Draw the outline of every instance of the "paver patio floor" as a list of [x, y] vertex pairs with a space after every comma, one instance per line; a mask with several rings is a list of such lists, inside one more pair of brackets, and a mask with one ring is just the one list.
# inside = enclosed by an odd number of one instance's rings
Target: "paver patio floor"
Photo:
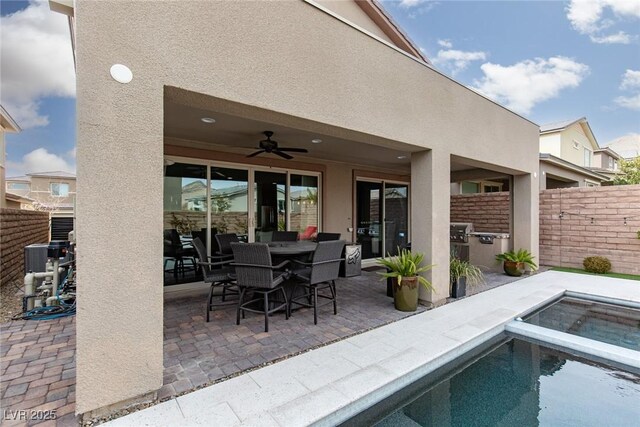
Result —
[[[278, 360], [406, 317], [415, 313], [404, 313], [394, 309], [392, 299], [386, 296], [386, 285], [376, 273], [363, 271], [363, 275], [337, 281], [338, 314], [334, 315], [330, 304], [318, 309], [318, 325], [313, 325], [313, 309], [298, 309], [286, 321], [283, 313], [277, 313], [270, 318], [269, 333], [264, 333], [264, 316], [249, 312], [238, 327], [235, 322], [236, 316], [235, 305], [213, 311], [211, 322], [205, 323], [206, 293], [177, 297], [166, 296], [164, 318], [164, 385], [159, 392], [159, 398], [164, 399], [219, 380], [228, 376]], [[418, 312], [425, 311], [421, 305]]]

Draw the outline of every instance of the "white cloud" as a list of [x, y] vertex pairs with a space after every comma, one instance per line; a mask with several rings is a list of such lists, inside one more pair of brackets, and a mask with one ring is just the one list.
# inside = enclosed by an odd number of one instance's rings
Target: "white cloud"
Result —
[[640, 71], [628, 69], [624, 73], [622, 82], [619, 88], [623, 90], [632, 89], [640, 89]]
[[450, 70], [451, 74], [455, 76], [459, 72], [467, 68], [470, 63], [474, 61], [485, 61], [487, 56], [485, 52], [479, 51], [464, 51], [452, 49], [448, 50], [439, 50], [435, 58], [431, 58], [434, 65]]
[[7, 161], [8, 176], [23, 175], [27, 173], [31, 173], [55, 171], [63, 171], [75, 173], [75, 148], [68, 152], [65, 157], [60, 156], [49, 152], [46, 148], [39, 148], [24, 155], [21, 162], [15, 162]]
[[[572, 0], [567, 8], [567, 17], [575, 29], [582, 34], [589, 35], [591, 40], [596, 43], [617, 43], [628, 44], [636, 36], [631, 36], [621, 31], [617, 33], [606, 35], [602, 33], [621, 19], [634, 18], [640, 18], [640, 2], [636, 0]], [[605, 9], [609, 9], [613, 14], [616, 19], [606, 19], [603, 17]]]
[[597, 36], [591, 35], [589, 36], [591, 41], [598, 44], [630, 44], [633, 37], [621, 31], [620, 32], [606, 36]]
[[627, 69], [623, 75], [620, 87], [621, 90], [627, 90], [632, 93], [629, 95], [620, 96], [614, 99], [614, 102], [621, 107], [636, 110], [640, 110], [640, 71]]
[[560, 92], [564, 89], [577, 87], [589, 73], [589, 67], [570, 58], [558, 56], [547, 59], [539, 58], [519, 62], [509, 66], [503, 66], [498, 64], [486, 63], [481, 66], [484, 76], [479, 80], [474, 81], [474, 89], [518, 112], [524, 114], [529, 114], [535, 105], [558, 96]]
[[411, 8], [417, 6], [426, 2], [428, 0], [400, 0], [399, 5], [404, 8]]
[[615, 103], [624, 108], [635, 110], [640, 110], [640, 93], [630, 96], [621, 96], [614, 99]]
[[32, 1], [27, 8], [0, 18], [0, 34], [2, 41], [0, 48], [2, 78], [0, 84], [1, 101], [22, 129], [48, 125], [48, 117], [41, 115], [39, 111], [39, 99], [50, 96], [75, 97], [75, 73], [67, 18], [61, 14], [50, 11], [47, 1]]
[[450, 40], [446, 39], [444, 40], [439, 40], [437, 41], [438, 45], [447, 49], [451, 49], [453, 46], [452, 42]]

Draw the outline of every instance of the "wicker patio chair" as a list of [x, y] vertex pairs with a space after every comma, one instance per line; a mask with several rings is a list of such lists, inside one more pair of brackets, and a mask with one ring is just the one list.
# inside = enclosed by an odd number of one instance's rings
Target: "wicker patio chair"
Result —
[[233, 252], [231, 248], [231, 243], [236, 243], [240, 241], [236, 233], [225, 233], [223, 234], [216, 234], [215, 239], [217, 243], [218, 252], [215, 254], [221, 256], [225, 259], [233, 259]]
[[[305, 292], [298, 295], [295, 288], [293, 291], [290, 306], [296, 304], [305, 307], [313, 307], [314, 311], [314, 324], [317, 324], [317, 320], [318, 298], [326, 299], [333, 304], [334, 314], [337, 315], [337, 296], [335, 282], [339, 275], [340, 264], [343, 260], [342, 255], [346, 242], [342, 240], [329, 241], [319, 242], [316, 249], [313, 254], [312, 259], [309, 263], [296, 260], [291, 260], [303, 268], [292, 270], [292, 276], [300, 281], [295, 286], [301, 286], [305, 288]], [[317, 292], [327, 289], [330, 291], [330, 295]]]
[[[245, 312], [264, 313], [265, 332], [268, 332], [269, 324], [269, 315], [279, 310], [285, 309], [285, 319], [289, 318], [289, 306], [287, 296], [282, 284], [289, 276], [288, 270], [282, 270], [290, 261], [285, 261], [277, 265], [272, 265], [269, 249], [267, 243], [231, 243], [234, 257], [233, 265], [236, 271], [237, 283], [240, 290], [240, 295], [237, 308], [237, 325], [240, 324], [241, 312], [244, 319]], [[270, 308], [269, 303], [269, 296], [274, 293], [282, 293], [285, 302]], [[254, 297], [248, 301], [244, 300], [247, 292], [251, 292]], [[263, 301], [263, 310], [256, 309], [255, 303]]]
[[[193, 245], [196, 251], [199, 260], [197, 264], [201, 266], [204, 283], [210, 283], [210, 288], [207, 301], [206, 322], [210, 322], [210, 313], [214, 307], [219, 306], [229, 305], [236, 302], [227, 302], [225, 297], [229, 294], [238, 295], [239, 291], [234, 283], [234, 270], [231, 265], [232, 261], [231, 259], [222, 260], [220, 256], [207, 256], [205, 245], [197, 236], [193, 241]], [[222, 288], [221, 303], [213, 303], [214, 293], [214, 288]], [[212, 263], [211, 260], [218, 260]]]
[[[178, 278], [178, 273], [180, 273], [184, 276], [186, 270], [193, 270], [197, 269], [195, 261], [193, 248], [184, 246], [176, 229], [167, 229], [163, 231], [164, 243], [163, 255], [165, 259], [164, 262], [164, 272], [172, 271], [174, 278]], [[167, 269], [167, 263], [173, 259], [173, 269]], [[185, 267], [185, 261], [188, 261], [192, 265], [189, 267]]]
[[275, 242], [293, 242], [297, 241], [298, 237], [298, 233], [294, 231], [274, 231], [272, 235], [272, 241]]

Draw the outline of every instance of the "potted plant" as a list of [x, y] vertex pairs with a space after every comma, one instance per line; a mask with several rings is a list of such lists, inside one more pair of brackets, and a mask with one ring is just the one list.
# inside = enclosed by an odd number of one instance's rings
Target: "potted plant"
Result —
[[455, 298], [465, 297], [466, 293], [466, 285], [469, 284], [471, 286], [484, 282], [484, 276], [480, 268], [471, 264], [467, 261], [464, 261], [452, 256], [450, 260], [451, 296]]
[[407, 249], [402, 249], [398, 248], [399, 255], [386, 258], [378, 259], [378, 263], [387, 269], [386, 273], [378, 273], [383, 276], [383, 280], [387, 278], [393, 278], [394, 304], [396, 309], [402, 311], [417, 311], [419, 285], [420, 284], [428, 290], [433, 289], [432, 284], [419, 274], [433, 268], [433, 265], [421, 265], [424, 259], [424, 254], [420, 253], [413, 253]]
[[526, 249], [520, 249], [517, 251], [509, 251], [496, 255], [496, 260], [499, 262], [503, 262], [503, 268], [505, 273], [510, 276], [518, 277], [522, 275], [527, 267], [534, 271], [538, 268], [537, 264], [533, 261], [534, 256]]

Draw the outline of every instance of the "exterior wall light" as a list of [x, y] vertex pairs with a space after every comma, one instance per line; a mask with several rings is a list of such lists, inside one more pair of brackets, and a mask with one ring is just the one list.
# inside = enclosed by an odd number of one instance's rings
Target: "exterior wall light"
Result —
[[129, 83], [132, 79], [133, 75], [131, 70], [126, 66], [122, 64], [115, 64], [110, 68], [110, 73], [113, 79], [120, 83], [124, 84]]

